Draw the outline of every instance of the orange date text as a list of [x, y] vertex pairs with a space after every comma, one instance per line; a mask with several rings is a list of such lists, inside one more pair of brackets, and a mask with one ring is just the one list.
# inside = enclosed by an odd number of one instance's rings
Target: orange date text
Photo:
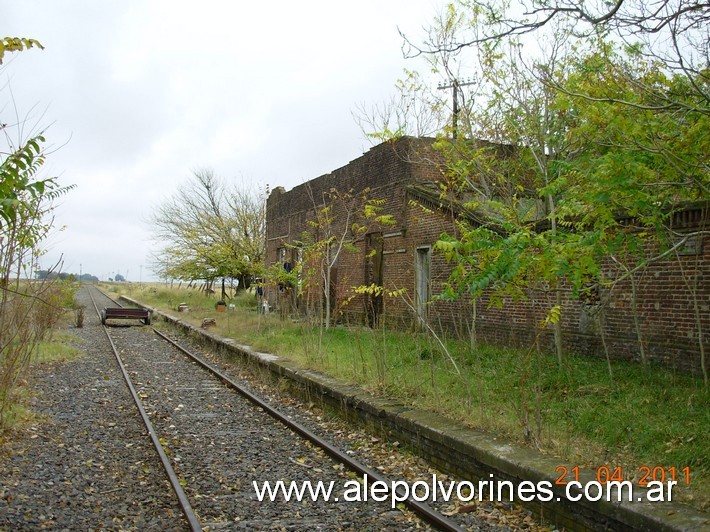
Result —
[[[638, 475], [632, 475], [640, 486], [647, 486], [651, 481], [664, 483], [669, 481], [690, 484], [691, 478], [690, 467], [685, 467], [681, 469], [674, 466], [670, 467], [654, 466], [642, 466], [637, 469]], [[622, 466], [613, 467], [604, 465], [592, 470], [592, 474], [596, 473], [596, 481], [601, 484], [612, 482], [620, 482], [624, 481], [625, 475]], [[560, 485], [565, 485], [571, 481], [580, 482], [580, 466], [569, 467], [561, 465], [556, 467], [555, 472], [558, 475], [555, 484]]]

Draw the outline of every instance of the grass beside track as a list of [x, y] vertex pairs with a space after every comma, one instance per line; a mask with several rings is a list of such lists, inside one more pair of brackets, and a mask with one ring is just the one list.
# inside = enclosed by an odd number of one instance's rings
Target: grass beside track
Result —
[[[203, 318], [214, 318], [217, 323], [216, 332], [260, 351], [273, 353], [302, 365], [357, 384], [375, 394], [393, 397], [403, 403], [436, 412], [470, 426], [527, 444], [560, 459], [560, 465], [585, 467], [595, 470], [606, 465], [612, 472], [619, 465], [626, 480], [638, 480], [646, 468], [662, 467], [667, 476], [674, 467], [680, 483], [674, 497], [706, 511], [710, 506], [708, 443], [710, 439], [710, 392], [701, 379], [664, 369], [621, 361], [612, 362], [613, 377], [611, 381], [605, 360], [569, 355], [564, 368], [559, 368], [556, 358], [534, 351], [480, 345], [472, 350], [469, 343], [445, 338], [442, 345], [428, 335], [359, 327], [335, 327], [326, 331], [307, 322], [257, 314], [254, 294], [242, 294], [230, 301], [236, 308], [220, 314], [214, 308], [216, 300], [195, 290], [172, 288], [162, 285], [104, 285], [109, 294], [124, 294], [174, 315], [179, 304], [186, 303], [191, 310], [180, 317], [200, 326]], [[682, 468], [690, 468], [690, 485], [685, 486]]]

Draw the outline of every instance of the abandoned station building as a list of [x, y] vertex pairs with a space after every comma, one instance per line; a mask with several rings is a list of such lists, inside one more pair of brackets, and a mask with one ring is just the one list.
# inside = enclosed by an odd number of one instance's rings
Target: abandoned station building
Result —
[[[339, 252], [330, 272], [330, 303], [332, 320], [347, 324], [394, 327], [414, 330], [423, 326], [468, 338], [474, 322], [477, 341], [505, 345], [530, 346], [546, 311], [530, 301], [506, 303], [501, 309], [490, 305], [485, 295], [476, 302], [475, 310], [470, 299], [447, 301], [437, 299], [452, 268], [433, 247], [442, 233], [456, 233], [455, 217], [471, 214], [441, 200], [438, 184], [444, 177], [443, 157], [433, 148], [434, 139], [406, 137], [378, 145], [347, 165], [286, 191], [281, 186], [273, 190], [267, 200], [267, 264], [280, 264], [290, 270], [303, 256], [301, 245], [331, 236], [348, 248]], [[642, 348], [647, 359], [682, 371], [698, 372], [701, 368], [701, 352], [710, 350], [710, 236], [704, 232], [693, 238], [679, 251], [649, 265], [633, 282], [621, 281], [591, 305], [588, 301], [565, 297], [562, 306], [562, 332], [566, 351], [604, 357], [603, 341], [612, 357], [639, 360]], [[318, 285], [325, 276], [313, 274], [305, 294], [297, 298], [283, 285], [266, 290], [271, 306], [299, 306], [304, 313], [307, 300], [321, 306], [325, 300]], [[672, 219], [675, 232], [692, 232], [708, 225], [708, 202], [688, 207]], [[378, 225], [358, 218], [357, 198], [366, 197], [377, 202], [382, 214], [391, 215], [390, 223]], [[384, 286], [385, 294], [355, 294], [353, 286]], [[552, 333], [544, 332], [543, 345], [553, 353]], [[603, 321], [594, 318], [602, 305]], [[332, 190], [339, 191], [340, 199], [332, 199]], [[325, 206], [329, 208], [326, 222], [322, 216]], [[355, 234], [350, 228], [353, 222], [359, 225]]]

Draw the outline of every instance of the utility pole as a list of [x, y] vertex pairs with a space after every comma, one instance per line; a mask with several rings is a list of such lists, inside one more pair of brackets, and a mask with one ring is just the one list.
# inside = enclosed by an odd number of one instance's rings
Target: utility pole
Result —
[[472, 85], [477, 81], [473, 79], [469, 79], [464, 81], [460, 81], [454, 78], [450, 83], [441, 83], [437, 86], [439, 90], [452, 89], [453, 105], [452, 130], [452, 137], [455, 141], [458, 135], [458, 116], [459, 112], [458, 101], [458, 97], [461, 87]]

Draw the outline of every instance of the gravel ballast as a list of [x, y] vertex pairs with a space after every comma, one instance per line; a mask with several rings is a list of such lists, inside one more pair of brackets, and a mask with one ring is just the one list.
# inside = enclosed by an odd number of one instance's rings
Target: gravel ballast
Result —
[[70, 362], [42, 365], [32, 372], [29, 387], [34, 391], [28, 406], [38, 414], [37, 418], [4, 438], [0, 459], [0, 529], [19, 530], [47, 528], [76, 530], [81, 529], [119, 528], [181, 530], [187, 527], [175, 498], [165, 496], [171, 488], [161, 470], [161, 465], [150, 443], [98, 319], [91, 309], [89, 296], [81, 290], [76, 301], [86, 306], [85, 327], [70, 330], [80, 339], [80, 347], [87, 354]]
[[[70, 362], [40, 366], [30, 380], [35, 393], [28, 403], [38, 415], [35, 420], [5, 436], [0, 457], [0, 529], [141, 529], [184, 530], [188, 527], [148, 438], [87, 293], [83, 288], [76, 299], [87, 307], [84, 329], [72, 329], [87, 355]], [[312, 501], [306, 503], [258, 502], [251, 480], [332, 480], [339, 486], [354, 476], [239, 397], [207, 379], [200, 369], [177, 355], [147, 327], [117, 327], [109, 329], [166, 449], [203, 524], [210, 529], [354, 530], [402, 530], [426, 527], [409, 512], [389, 508], [388, 504]], [[383, 442], [303, 404], [262, 383], [252, 380], [252, 388], [273, 401], [282, 400], [280, 408], [370, 466], [394, 479], [429, 480], [435, 471], [418, 458], [399, 452], [396, 442]], [[450, 504], [439, 507], [467, 529], [540, 529], [528, 512], [503, 504], [483, 503], [463, 507]], [[203, 353], [237, 376], [239, 372], [212, 354]]]

